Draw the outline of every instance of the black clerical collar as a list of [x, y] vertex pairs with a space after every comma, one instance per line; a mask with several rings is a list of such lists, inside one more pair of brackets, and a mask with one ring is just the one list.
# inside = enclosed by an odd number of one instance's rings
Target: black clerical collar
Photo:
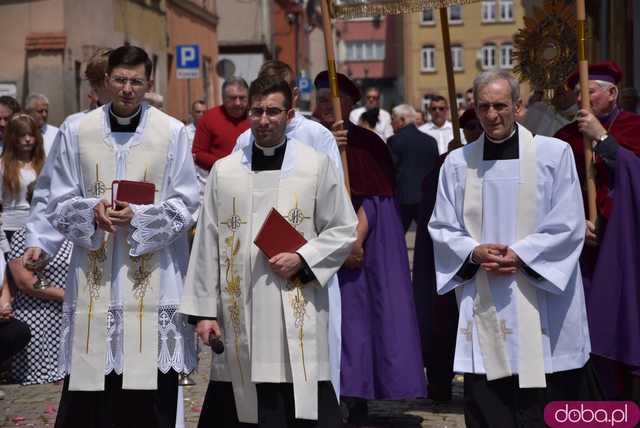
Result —
[[498, 160], [519, 159], [519, 145], [518, 128], [516, 124], [513, 134], [504, 140], [496, 142], [491, 140], [485, 133], [485, 140], [483, 158], [485, 161]]
[[140, 122], [142, 109], [142, 106], [139, 106], [138, 110], [132, 115], [128, 117], [121, 117], [115, 114], [112, 109], [112, 106], [109, 106], [109, 113], [111, 132], [128, 132], [132, 133], [135, 132]]
[[286, 138], [283, 142], [276, 146], [272, 147], [262, 147], [255, 143], [252, 146], [252, 171], [262, 171], [277, 170], [281, 169], [287, 144]]

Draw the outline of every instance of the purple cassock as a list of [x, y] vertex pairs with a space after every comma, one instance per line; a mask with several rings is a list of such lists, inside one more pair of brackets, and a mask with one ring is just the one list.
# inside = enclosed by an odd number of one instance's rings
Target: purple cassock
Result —
[[347, 150], [353, 204], [356, 211], [362, 206], [366, 214], [369, 228], [364, 244], [364, 259], [362, 267], [355, 269], [343, 268], [338, 272], [342, 298], [342, 337], [341, 396], [367, 399], [410, 399], [426, 396], [426, 390], [416, 313], [412, 292], [406, 241], [397, 206], [393, 194], [393, 166], [388, 148], [376, 134], [361, 127], [351, 126], [349, 130]]
[[640, 158], [629, 150], [619, 147], [615, 168], [614, 187], [611, 192], [613, 197], [613, 206], [600, 247], [597, 261], [590, 285], [586, 289], [586, 297], [593, 354], [628, 365], [633, 374], [640, 376]]

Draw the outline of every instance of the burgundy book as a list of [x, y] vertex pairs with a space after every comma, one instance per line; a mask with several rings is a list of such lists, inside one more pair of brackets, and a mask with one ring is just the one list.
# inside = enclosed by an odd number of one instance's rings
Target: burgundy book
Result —
[[265, 255], [269, 259], [280, 253], [287, 252], [293, 253], [307, 242], [305, 238], [274, 208], [272, 208], [266, 218], [255, 238], [254, 243]]
[[112, 182], [112, 204], [115, 208], [115, 201], [119, 201], [143, 205], [154, 204], [155, 196], [155, 186], [153, 183], [136, 181], [122, 180], [116, 180]]

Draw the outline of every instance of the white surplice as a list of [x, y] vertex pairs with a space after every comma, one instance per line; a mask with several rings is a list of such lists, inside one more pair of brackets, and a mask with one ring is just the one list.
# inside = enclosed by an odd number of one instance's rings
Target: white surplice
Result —
[[[293, 382], [296, 418], [317, 419], [317, 381], [330, 379], [328, 339], [329, 297], [327, 285], [348, 254], [355, 239], [356, 216], [342, 183], [331, 161], [324, 155], [293, 139], [288, 139], [282, 167], [279, 171], [252, 172], [252, 145], [247, 146], [216, 162], [208, 179], [204, 202], [193, 247], [183, 300], [179, 311], [184, 313], [204, 317], [217, 317], [224, 331], [225, 353], [213, 359], [211, 379], [221, 381], [232, 381], [239, 421], [256, 423], [257, 405], [253, 383], [266, 382]], [[271, 208], [275, 206], [309, 241], [298, 250], [317, 278], [300, 289], [291, 289], [289, 283], [272, 272], [265, 257], [252, 242]], [[291, 317], [300, 313], [293, 309], [299, 295], [294, 294], [300, 290], [304, 296], [304, 317], [294, 321]]]
[[[318, 122], [308, 119], [296, 111], [294, 117], [287, 125], [286, 132], [287, 138], [299, 141], [328, 156], [333, 162], [338, 172], [339, 179], [343, 180], [344, 176], [341, 159], [336, 140], [332, 133]], [[330, 308], [329, 343], [331, 366], [331, 380], [338, 400], [340, 396], [341, 335], [341, 298], [338, 277], [334, 274], [327, 285], [329, 292]], [[235, 146], [233, 152], [251, 145], [255, 140], [250, 128], [239, 136]]]
[[67, 117], [61, 125], [57, 134], [52, 144], [44, 165], [33, 192], [31, 203], [29, 216], [25, 225], [25, 244], [26, 248], [33, 247], [39, 247], [45, 250], [49, 254], [54, 254], [61, 245], [65, 239], [45, 218], [49, 201], [50, 190], [51, 186], [50, 179], [52, 175], [51, 171], [59, 154], [59, 141], [62, 134], [67, 131], [69, 124], [85, 116], [89, 110], [72, 114]]
[[43, 128], [41, 129], [43, 140], [45, 155], [48, 156], [50, 152], [54, 142], [59, 130], [60, 129], [49, 124], [44, 124]]
[[[123, 373], [123, 297], [121, 264], [129, 257], [155, 252], [159, 254], [160, 283], [158, 317], [158, 341], [157, 364], [160, 371], [165, 373], [172, 369], [181, 372], [190, 372], [196, 364], [193, 330], [177, 312], [187, 265], [188, 246], [185, 232], [194, 221], [194, 215], [198, 207], [198, 188], [184, 124], [168, 116], [170, 135], [163, 174], [156, 205], [133, 205], [134, 217], [128, 230], [119, 230], [116, 234], [117, 240], [126, 240], [130, 248], [128, 253], [120, 254], [120, 248], [116, 246], [111, 267], [113, 274], [107, 320], [107, 347], [105, 373], [115, 372], [119, 374]], [[37, 202], [30, 218], [28, 245], [42, 247], [48, 254], [55, 254], [61, 237], [51, 226], [48, 221], [78, 248], [93, 249], [101, 240], [102, 232], [95, 227], [93, 208], [98, 201], [86, 187], [81, 171], [78, 138], [79, 127], [85, 115], [78, 115], [64, 125], [39, 180], [36, 193]], [[108, 117], [110, 104], [100, 108], [104, 118], [104, 139], [96, 142], [113, 147], [116, 178], [126, 177], [129, 149], [141, 143], [140, 138], [145, 128], [151, 107], [143, 103], [140, 123], [135, 133], [111, 133]], [[70, 373], [71, 349], [80, 265], [79, 252], [74, 251], [70, 266], [65, 295], [63, 319], [63, 334], [60, 355], [62, 370]]]
[[[538, 136], [533, 141], [536, 146], [536, 170], [537, 178], [535, 231], [517, 241], [517, 214], [520, 173], [519, 159], [480, 161], [479, 172], [483, 176], [482, 191], [482, 239], [479, 243], [471, 237], [464, 224], [463, 207], [467, 170], [467, 161], [473, 148], [471, 144], [450, 153], [441, 170], [436, 205], [429, 224], [429, 231], [433, 240], [438, 294], [457, 290], [460, 313], [455, 355], [454, 371], [481, 374], [486, 373], [474, 318], [475, 277], [466, 281], [455, 276], [474, 248], [481, 243], [496, 243], [508, 245], [522, 261], [542, 277], [539, 281], [526, 274], [522, 275], [536, 289], [543, 344], [544, 372], [549, 373], [581, 368], [589, 358], [590, 344], [582, 282], [578, 261], [583, 246], [585, 225], [581, 192], [570, 145], [556, 139]], [[507, 358], [514, 374], [518, 373], [517, 303], [514, 298], [515, 275], [501, 276], [489, 274], [489, 286], [499, 319], [502, 338], [506, 343]]]

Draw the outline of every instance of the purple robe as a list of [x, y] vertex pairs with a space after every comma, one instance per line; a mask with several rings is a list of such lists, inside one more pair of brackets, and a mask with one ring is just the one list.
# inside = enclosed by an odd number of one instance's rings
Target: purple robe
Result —
[[362, 205], [368, 218], [369, 230], [364, 246], [364, 267], [357, 269], [342, 268], [338, 273], [342, 297], [342, 337], [341, 392], [342, 396], [369, 399], [411, 399], [426, 396], [426, 388], [420, 346], [420, 341], [412, 292], [406, 243], [396, 203], [392, 197], [371, 196], [362, 198], [353, 197], [356, 210]]
[[586, 289], [587, 309], [593, 354], [628, 365], [634, 375], [640, 375], [640, 158], [629, 150], [620, 146], [615, 167], [615, 186], [610, 193], [613, 197], [613, 206], [600, 248], [591, 283]]

